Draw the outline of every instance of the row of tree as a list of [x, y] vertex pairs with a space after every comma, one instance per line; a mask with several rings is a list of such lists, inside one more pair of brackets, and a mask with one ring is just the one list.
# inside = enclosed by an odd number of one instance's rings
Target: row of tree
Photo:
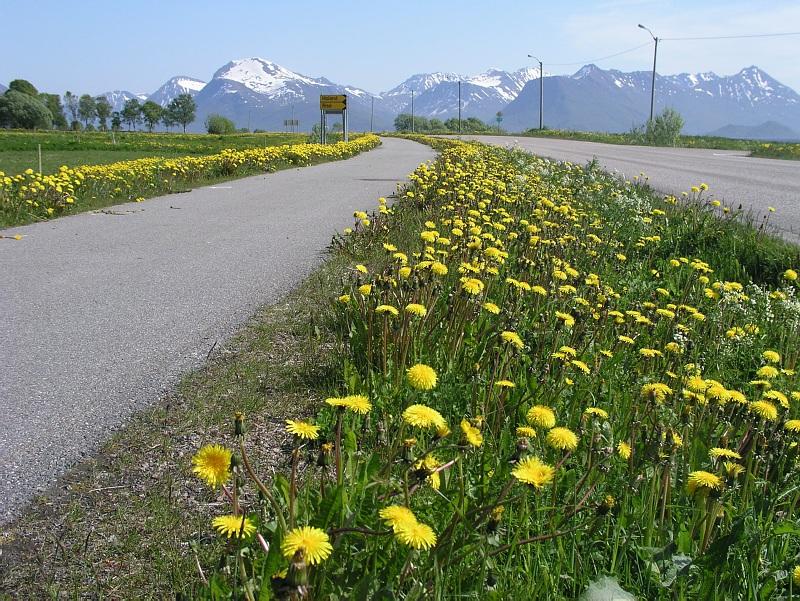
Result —
[[180, 124], [185, 132], [186, 126], [196, 119], [196, 103], [190, 94], [181, 94], [164, 107], [150, 100], [142, 102], [135, 98], [127, 100], [121, 111], [114, 111], [106, 96], [77, 95], [68, 90], [63, 97], [57, 94], [41, 93], [27, 80], [17, 79], [10, 82], [8, 89], [0, 98], [0, 127], [24, 129], [93, 129], [96, 125], [103, 131], [110, 129], [119, 130], [125, 122], [129, 129], [136, 129], [137, 125], [144, 123], [150, 132], [161, 122], [167, 129]]
[[438, 132], [459, 133], [479, 133], [496, 131], [496, 129], [477, 118], [473, 117], [462, 119], [460, 125], [458, 118], [451, 118], [443, 121], [436, 118], [428, 118], [402, 113], [395, 118], [394, 123], [396, 131], [401, 132], [434, 133]]

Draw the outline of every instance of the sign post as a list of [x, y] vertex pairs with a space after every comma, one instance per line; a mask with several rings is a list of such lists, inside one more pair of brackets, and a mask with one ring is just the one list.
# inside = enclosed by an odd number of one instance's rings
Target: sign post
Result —
[[320, 95], [320, 106], [321, 118], [320, 125], [321, 129], [320, 136], [320, 144], [326, 144], [327, 114], [342, 114], [343, 141], [347, 142], [349, 138], [348, 133], [347, 102], [347, 95]]

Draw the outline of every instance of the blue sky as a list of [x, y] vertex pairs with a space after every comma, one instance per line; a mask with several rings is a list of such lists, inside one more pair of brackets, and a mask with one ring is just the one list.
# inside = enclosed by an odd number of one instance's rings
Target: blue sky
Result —
[[[644, 44], [650, 37], [636, 25], [643, 22], [661, 37], [705, 36], [800, 31], [800, 3], [796, 0], [707, 0], [703, 1], [671, 0], [528, 1], [354, 1], [346, 0], [277, 2], [236, 0], [212, 2], [205, 0], [39, 1], [2, 0], [3, 33], [0, 39], [0, 83], [19, 77], [30, 79], [41, 91], [95, 93], [116, 89], [151, 93], [172, 75], [183, 74], [209, 80], [217, 68], [235, 58], [261, 56], [305, 75], [322, 76], [377, 92], [387, 90], [414, 73], [439, 70], [471, 74], [493, 67], [513, 70], [530, 63], [527, 53], [541, 55], [547, 72], [572, 73], [584, 62]], [[782, 82], [800, 91], [800, 36], [782, 38], [686, 42], [666, 41], [659, 47], [659, 73], [711, 71], [728, 75], [754, 63]], [[599, 63], [600, 67], [650, 70], [653, 50], [652, 45]]]

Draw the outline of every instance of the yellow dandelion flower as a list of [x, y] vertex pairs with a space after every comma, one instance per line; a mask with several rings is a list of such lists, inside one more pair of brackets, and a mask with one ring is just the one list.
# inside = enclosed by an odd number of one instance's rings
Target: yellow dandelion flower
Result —
[[410, 303], [405, 307], [405, 311], [412, 315], [419, 317], [425, 317], [427, 314], [427, 310], [425, 306], [421, 304], [415, 303]]
[[762, 353], [763, 359], [770, 363], [780, 363], [781, 359], [780, 354], [775, 351], [771, 350], [767, 350]]
[[800, 587], [800, 565], [796, 565], [798, 566], [795, 566], [792, 572], [792, 581], [794, 585]]
[[381, 304], [376, 307], [375, 312], [379, 314], [386, 314], [394, 316], [397, 316], [399, 313], [398, 309], [390, 305]]
[[517, 480], [530, 485], [536, 488], [542, 488], [553, 481], [555, 471], [553, 467], [543, 462], [537, 457], [533, 456], [529, 456], [520, 461], [512, 472], [512, 474]]
[[519, 437], [523, 437], [532, 438], [537, 436], [536, 430], [534, 428], [527, 426], [518, 426], [516, 429], [516, 435]]
[[229, 538], [233, 537], [237, 538], [241, 537], [248, 538], [255, 532], [256, 528], [254, 523], [250, 519], [243, 515], [224, 515], [213, 518], [212, 527], [220, 533]]
[[524, 344], [522, 340], [519, 335], [512, 331], [503, 331], [500, 336], [503, 341], [512, 345], [518, 349], [524, 349]]
[[192, 459], [193, 466], [192, 471], [201, 479], [211, 486], [216, 487], [225, 483], [230, 478], [231, 451], [220, 445], [205, 445], [196, 453]]
[[411, 510], [404, 506], [398, 505], [391, 505], [380, 510], [379, 515], [387, 525], [394, 529], [399, 525], [405, 523], [416, 523], [417, 521], [415, 516]]
[[575, 323], [575, 318], [570, 314], [557, 311], [555, 314], [558, 319], [562, 321], [566, 327], [571, 328]]
[[410, 385], [416, 389], [426, 391], [435, 388], [437, 384], [437, 375], [434, 369], [427, 365], [423, 364], [416, 364], [408, 369], [406, 373], [407, 379]]
[[446, 422], [442, 415], [434, 409], [422, 404], [415, 404], [406, 408], [402, 415], [403, 420], [408, 424], [415, 427], [430, 428], [437, 428], [446, 427]]
[[783, 274], [783, 278], [789, 281], [796, 281], [798, 278], [798, 274], [795, 270], [791, 269], [787, 269]]
[[756, 375], [760, 378], [771, 379], [777, 377], [780, 373], [778, 369], [771, 365], [765, 365], [760, 368], [756, 371]]
[[437, 540], [436, 534], [431, 527], [426, 524], [414, 521], [414, 523], [408, 522], [399, 523], [395, 528], [395, 534], [397, 539], [402, 543], [415, 549], [427, 550], [435, 545]]
[[351, 410], [361, 415], [368, 413], [372, 407], [371, 403], [367, 397], [363, 395], [349, 395], [344, 397], [334, 397], [326, 399], [327, 404], [334, 407], [340, 407]]
[[608, 413], [604, 410], [600, 408], [594, 407], [590, 407], [584, 410], [584, 414], [591, 417], [598, 417], [602, 419], [608, 419]]
[[745, 468], [739, 464], [732, 461], [724, 461], [723, 465], [725, 472], [729, 477], [735, 478], [739, 475], [745, 471]]
[[320, 529], [315, 527], [303, 526], [291, 530], [285, 535], [281, 544], [281, 551], [284, 557], [288, 559], [293, 558], [299, 551], [307, 563], [311, 565], [319, 564], [328, 558], [332, 552], [333, 548], [329, 541], [327, 533]]
[[548, 432], [546, 438], [546, 442], [553, 448], [561, 450], [572, 451], [576, 449], [578, 444], [578, 436], [573, 432], [567, 428], [563, 427], [555, 427]]
[[554, 427], [556, 423], [556, 419], [555, 412], [549, 407], [541, 405], [538, 405], [531, 408], [526, 414], [526, 418], [529, 423], [534, 426], [546, 429], [550, 429]]
[[483, 292], [485, 286], [483, 282], [476, 278], [463, 278], [461, 286], [463, 290], [469, 294], [473, 295], [477, 295]]
[[516, 384], [508, 380], [500, 380], [494, 383], [495, 386], [503, 388], [513, 388], [517, 385]]
[[741, 460], [742, 458], [740, 454], [725, 448], [714, 447], [709, 450], [709, 456], [713, 459], [717, 459], [721, 458]]
[[630, 445], [627, 442], [621, 441], [617, 444], [617, 452], [622, 459], [627, 460], [631, 457], [632, 449]]
[[690, 494], [695, 494], [696, 492], [705, 493], [714, 490], [721, 490], [724, 485], [722, 479], [718, 476], [712, 473], [705, 471], [700, 470], [689, 473], [688, 478], [687, 489]]
[[483, 437], [479, 429], [475, 427], [467, 420], [463, 419], [460, 424], [461, 429], [465, 439], [468, 444], [474, 447], [480, 447], [483, 441]]
[[320, 427], [304, 421], [299, 421], [287, 419], [286, 422], [286, 430], [290, 433], [302, 439], [316, 440], [318, 438]]
[[654, 400], [659, 403], [663, 403], [668, 395], [673, 394], [673, 390], [667, 385], [662, 383], [651, 383], [642, 386], [641, 395], [646, 399]]
[[787, 431], [794, 433], [800, 433], [800, 419], [793, 419], [785, 422], [784, 427]]
[[749, 408], [752, 413], [754, 413], [763, 419], [769, 421], [775, 421], [778, 416], [777, 408], [771, 403], [767, 401], [762, 400], [758, 401], [750, 402]]
[[493, 314], [499, 314], [500, 312], [500, 308], [495, 304], [490, 302], [486, 302], [481, 306], [487, 311]]
[[362, 295], [367, 296], [371, 294], [372, 289], [372, 285], [368, 284], [364, 284], [359, 287], [358, 290]]
[[587, 364], [585, 362], [578, 360], [570, 360], [570, 364], [577, 368], [584, 373], [588, 375], [591, 371]]

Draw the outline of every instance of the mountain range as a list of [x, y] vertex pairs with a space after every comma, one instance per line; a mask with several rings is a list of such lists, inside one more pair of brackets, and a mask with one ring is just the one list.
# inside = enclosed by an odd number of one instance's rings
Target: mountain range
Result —
[[[336, 83], [325, 78], [307, 76], [259, 57], [231, 61], [217, 70], [209, 81], [181, 75], [171, 78], [152, 94], [137, 94], [123, 90], [105, 93], [114, 110], [120, 110], [129, 98], [150, 99], [164, 106], [181, 93], [191, 93], [197, 104], [197, 118], [189, 129], [202, 132], [205, 118], [214, 112], [232, 119], [239, 128], [281, 130], [285, 119], [300, 119], [300, 130], [309, 131], [319, 120], [318, 98], [320, 94], [347, 94], [349, 119], [352, 130], [390, 130], [398, 113], [410, 113], [413, 100], [414, 115], [444, 120], [458, 116], [459, 86], [463, 118], [476, 117], [494, 125], [497, 112], [502, 112], [502, 128], [511, 132], [538, 126], [540, 82], [544, 90], [544, 125], [550, 128], [615, 132], [623, 132], [645, 122], [649, 113], [652, 72], [605, 70], [589, 63], [570, 75], [539, 74], [538, 68], [528, 67], [511, 72], [493, 68], [474, 76], [442, 72], [415, 74], [386, 92], [373, 93], [353, 85]], [[794, 139], [800, 136], [800, 95], [754, 65], [727, 77], [711, 73], [656, 75], [656, 113], [668, 106], [678, 110], [685, 120], [684, 134], [744, 135], [758, 139]]]

